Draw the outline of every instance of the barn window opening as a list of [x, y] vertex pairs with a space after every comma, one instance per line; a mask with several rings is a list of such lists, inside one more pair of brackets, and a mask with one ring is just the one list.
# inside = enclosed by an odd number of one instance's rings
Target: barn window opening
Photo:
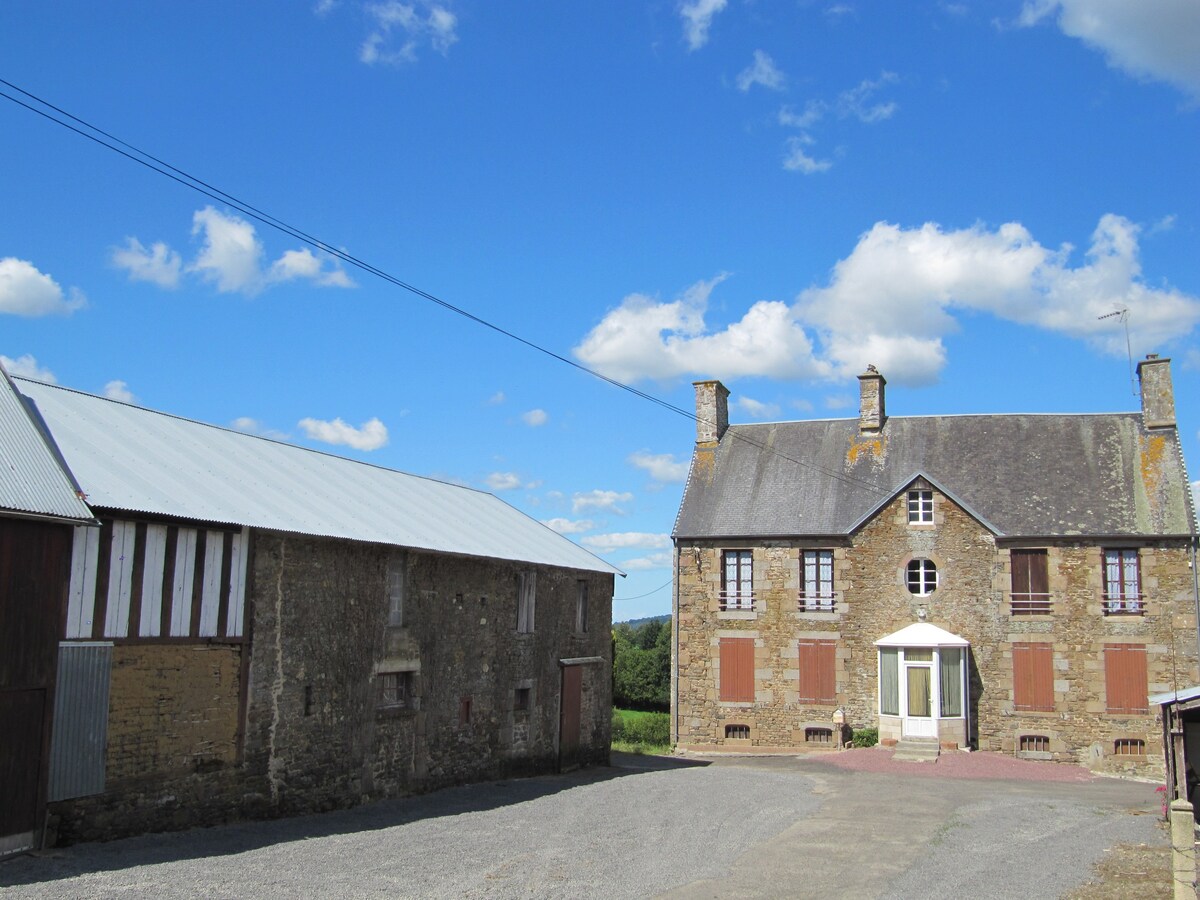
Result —
[[1031, 752], [1044, 753], [1049, 752], [1049, 737], [1044, 735], [1021, 735], [1019, 739], [1019, 752], [1026, 753]]
[[832, 728], [820, 727], [807, 727], [805, 730], [805, 739], [806, 743], [824, 744], [831, 744], [833, 741], [833, 732]]
[[1141, 739], [1124, 738], [1114, 740], [1114, 755], [1121, 756], [1145, 756], [1145, 741]]
[[750, 736], [750, 730], [748, 725], [744, 724], [727, 724], [725, 727], [725, 738], [728, 740], [749, 740]]

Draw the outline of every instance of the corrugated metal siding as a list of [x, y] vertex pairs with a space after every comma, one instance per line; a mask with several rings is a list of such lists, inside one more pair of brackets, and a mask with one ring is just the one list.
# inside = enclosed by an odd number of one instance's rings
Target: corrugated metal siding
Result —
[[105, 788], [105, 758], [113, 645], [109, 643], [62, 643], [60, 647], [51, 754], [48, 800], [54, 801], [100, 793]]
[[75, 487], [48, 446], [40, 429], [31, 418], [17, 389], [0, 365], [0, 507], [22, 512], [87, 521], [92, 519], [91, 511], [76, 493]]
[[53, 386], [17, 379], [18, 388], [35, 403], [92, 507], [144, 513], [445, 552], [620, 574], [619, 570], [490, 494], [184, 419]]

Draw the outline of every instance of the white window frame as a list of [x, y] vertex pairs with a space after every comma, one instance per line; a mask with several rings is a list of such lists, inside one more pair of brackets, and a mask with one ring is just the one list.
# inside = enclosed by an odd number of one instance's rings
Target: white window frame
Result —
[[934, 504], [933, 491], [925, 489], [915, 489], [907, 492], [907, 515], [909, 524], [934, 524]]
[[[929, 596], [935, 592], [940, 584], [940, 574], [936, 565], [932, 560], [922, 557], [911, 559], [905, 566], [905, 586], [912, 595], [922, 597]], [[913, 590], [914, 582], [914, 566], [918, 567], [918, 577], [915, 582], [919, 590]], [[928, 577], [932, 572], [932, 578]]]
[[[800, 564], [800, 580], [801, 584], [799, 602], [800, 608], [805, 611], [833, 611], [836, 605], [834, 587], [834, 554], [832, 550], [815, 549], [801, 551]], [[821, 577], [827, 573], [828, 578]]]

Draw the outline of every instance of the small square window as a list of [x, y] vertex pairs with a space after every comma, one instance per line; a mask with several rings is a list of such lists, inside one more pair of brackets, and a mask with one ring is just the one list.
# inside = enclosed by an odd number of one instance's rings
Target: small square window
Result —
[[1121, 756], [1145, 756], [1145, 740], [1137, 739], [1123, 738], [1125, 739], [1117, 739], [1114, 743], [1114, 755]]
[[1049, 737], [1044, 735], [1021, 735], [1019, 739], [1019, 752], [1026, 753], [1031, 752], [1044, 753], [1049, 752]]
[[930, 524], [934, 523], [933, 506], [933, 492], [929, 490], [913, 490], [908, 492], [907, 499], [908, 522], [914, 524]]
[[410, 671], [381, 673], [378, 677], [377, 684], [377, 707], [382, 708], [412, 709], [414, 704], [414, 673]]
[[519, 711], [527, 711], [530, 707], [531, 693], [531, 689], [527, 687], [515, 688], [514, 695], [514, 710]]
[[938, 585], [938, 577], [936, 565], [930, 559], [915, 559], [908, 562], [906, 581], [909, 592], [919, 596], [926, 596], [933, 593]]
[[819, 727], [807, 727], [805, 730], [805, 743], [830, 744], [833, 742], [833, 732], [831, 728]]
[[725, 738], [728, 740], [749, 740], [750, 736], [750, 730], [748, 725], [742, 724], [730, 724], [725, 726]]

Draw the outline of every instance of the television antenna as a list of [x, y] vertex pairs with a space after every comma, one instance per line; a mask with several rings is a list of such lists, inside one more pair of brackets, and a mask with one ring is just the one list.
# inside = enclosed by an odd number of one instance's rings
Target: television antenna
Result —
[[1138, 392], [1134, 374], [1134, 370], [1129, 328], [1128, 322], [1129, 316], [1129, 312], [1128, 308], [1124, 308], [1098, 317], [1098, 320], [1103, 320], [1118, 317], [1124, 328], [1126, 339], [1130, 381], [1132, 394], [1136, 397]]

